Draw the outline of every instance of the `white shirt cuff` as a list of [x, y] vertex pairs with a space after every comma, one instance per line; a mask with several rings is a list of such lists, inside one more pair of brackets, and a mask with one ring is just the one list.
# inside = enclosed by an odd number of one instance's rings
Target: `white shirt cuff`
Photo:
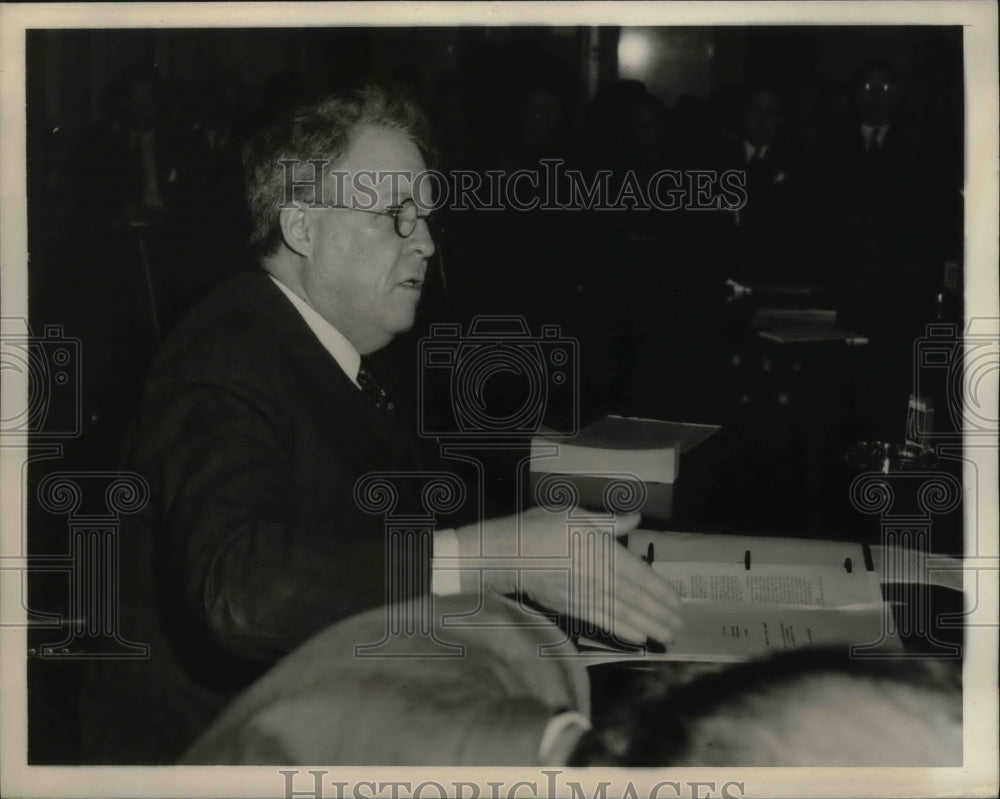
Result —
[[457, 535], [453, 529], [434, 530], [431, 585], [431, 590], [434, 595], [441, 596], [447, 596], [461, 593], [461, 586], [459, 564], [459, 545]]
[[584, 715], [576, 711], [568, 711], [553, 716], [548, 722], [539, 745], [539, 762], [544, 765], [565, 765], [561, 763], [551, 763], [550, 758], [553, 748], [560, 738], [570, 730], [574, 731], [575, 735], [574, 746], [581, 735], [592, 728], [590, 720]]

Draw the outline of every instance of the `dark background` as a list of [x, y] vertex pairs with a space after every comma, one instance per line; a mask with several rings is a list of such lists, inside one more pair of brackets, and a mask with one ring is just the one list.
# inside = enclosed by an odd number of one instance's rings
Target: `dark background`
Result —
[[[847, 502], [847, 485], [860, 466], [846, 458], [855, 440], [901, 441], [914, 374], [914, 343], [929, 322], [962, 323], [961, 286], [943, 280], [945, 262], [962, 263], [963, 87], [960, 27], [581, 28], [563, 27], [28, 31], [27, 39], [29, 303], [33, 330], [55, 323], [82, 342], [82, 435], [65, 442], [62, 459], [34, 465], [29, 475], [30, 547], [34, 556], [66, 551], [66, 520], [37, 511], [32, 489], [52, 469], [114, 469], [144, 373], [161, 337], [200, 297], [235, 271], [252, 267], [243, 250], [244, 227], [237, 161], [240, 141], [267, 117], [303, 98], [371, 79], [402, 85], [428, 109], [445, 169], [537, 167], [538, 158], [553, 155], [582, 170], [645, 173], [661, 168], [728, 168], [741, 141], [745, 92], [767, 88], [782, 104], [774, 149], [783, 159], [750, 195], [758, 216], [737, 231], [726, 214], [443, 214], [447, 228], [417, 326], [382, 355], [404, 398], [417, 390], [416, 347], [431, 321], [468, 321], [480, 313], [523, 314], [534, 333], [541, 324], [556, 324], [581, 347], [580, 399], [575, 408], [585, 420], [609, 412], [722, 424], [724, 431], [686, 462], [675, 500], [679, 522], [688, 527], [878, 539], [877, 519], [861, 517]], [[726, 302], [725, 278], [751, 283], [794, 283], [821, 287], [805, 304], [836, 307], [841, 324], [866, 333], [871, 344], [765, 347], [748, 327], [756, 301]], [[884, 61], [899, 82], [893, 126], [906, 140], [884, 172], [869, 178], [848, 152], [851, 133], [857, 131], [852, 84], [863, 65]], [[30, 762], [72, 763], [77, 753], [73, 664], [35, 660], [31, 672]], [[133, 166], [128, 165], [125, 98], [136, 81], [153, 89], [148, 125], [156, 130], [163, 207], [137, 228], [119, 224], [137, 192]], [[46, 578], [31, 583], [32, 609], [60, 612], [67, 598], [64, 578]], [[961, 508], [935, 527], [935, 550], [961, 551]], [[500, 385], [494, 393], [501, 408], [517, 385]], [[939, 393], [938, 426], [953, 424]], [[510, 488], [499, 475], [498, 495]]]

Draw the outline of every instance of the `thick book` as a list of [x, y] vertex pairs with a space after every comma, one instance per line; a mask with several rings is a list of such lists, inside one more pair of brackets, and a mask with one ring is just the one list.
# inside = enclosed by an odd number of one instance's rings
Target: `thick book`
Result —
[[811, 342], [831, 342], [842, 341], [851, 346], [859, 346], [868, 344], [869, 340], [865, 335], [857, 332], [836, 328], [827, 328], [802, 327], [759, 331], [759, 337], [778, 343]]
[[623, 513], [640, 512], [643, 518], [653, 522], [669, 522], [673, 513], [673, 485], [648, 482], [638, 482], [628, 475], [609, 476], [530, 472], [529, 485], [534, 498], [543, 505], [545, 496], [558, 496], [558, 485], [569, 483], [575, 493], [576, 504], [590, 510]]
[[564, 437], [554, 431], [542, 430], [532, 439], [529, 481], [533, 495], [541, 502], [561, 484], [570, 484], [580, 505], [587, 508], [620, 512], [640, 511], [650, 521], [665, 521], [671, 519], [673, 507], [673, 484], [679, 474], [681, 455], [702, 442], [718, 430], [718, 426], [664, 421], [631, 417], [607, 416], [583, 428], [576, 436]]
[[679, 474], [681, 454], [699, 444], [718, 430], [719, 426], [671, 422], [658, 420], [609, 415], [585, 427], [572, 437], [564, 437], [555, 431], [543, 429], [531, 441], [531, 471], [538, 473], [593, 475], [631, 475], [638, 480], [652, 483], [672, 484]]
[[814, 308], [779, 308], [763, 307], [757, 311], [750, 324], [751, 328], [758, 331], [758, 335], [764, 339], [778, 343], [843, 341], [850, 345], [863, 345], [868, 343], [868, 339], [862, 334], [836, 327], [836, 311], [832, 309]]
[[629, 534], [628, 547], [669, 582], [682, 601], [684, 623], [664, 653], [630, 650], [603, 636], [579, 639], [581, 650], [598, 661], [652, 660], [738, 662], [785, 649], [825, 646], [855, 647], [855, 652], [888, 654], [902, 652], [902, 644], [892, 620], [891, 607], [882, 598], [880, 576], [869, 548], [859, 543], [747, 536], [667, 533], [638, 530]]

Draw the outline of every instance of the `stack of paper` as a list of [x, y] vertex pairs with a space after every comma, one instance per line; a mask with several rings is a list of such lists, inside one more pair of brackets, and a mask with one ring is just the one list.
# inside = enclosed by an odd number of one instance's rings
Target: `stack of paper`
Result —
[[[847, 542], [635, 531], [629, 535], [629, 549], [652, 561], [651, 566], [668, 581], [682, 599], [684, 624], [664, 654], [641, 654], [642, 659], [727, 662], [745, 660], [779, 650], [812, 646], [856, 646], [883, 652], [898, 652], [903, 649], [891, 618], [891, 608], [882, 599], [879, 574], [863, 544]], [[636, 659], [635, 652], [613, 653], [605, 642], [601, 660]], [[597, 648], [597, 641], [581, 639], [581, 647]]]

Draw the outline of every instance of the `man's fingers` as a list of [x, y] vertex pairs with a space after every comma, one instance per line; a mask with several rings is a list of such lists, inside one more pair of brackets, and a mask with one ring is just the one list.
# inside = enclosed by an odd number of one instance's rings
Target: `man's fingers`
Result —
[[616, 620], [610, 627], [609, 631], [613, 633], [615, 637], [624, 642], [636, 644], [645, 644], [650, 636], [640, 629], [624, 622]]
[[617, 514], [615, 518], [614, 535], [618, 537], [625, 535], [637, 528], [641, 519], [641, 514], [636, 512], [625, 514]]
[[650, 638], [665, 643], [674, 640], [674, 631], [683, 625], [681, 601], [669, 584], [647, 565], [619, 545], [613, 549], [613, 569], [602, 573], [593, 572], [583, 581], [584, 593], [592, 604], [606, 609], [613, 614], [613, 618], [604, 622], [605, 629], [615, 630], [618, 625], [625, 624], [630, 629], [640, 631]]
[[569, 614], [577, 618], [588, 621], [607, 631], [620, 632], [623, 628], [632, 631], [632, 638], [641, 633], [641, 639], [651, 638], [664, 643], [674, 640], [676, 630], [682, 626], [681, 615], [654, 601], [646, 594], [633, 588], [615, 591], [609, 580], [582, 586], [569, 603]]
[[617, 602], [672, 629], [683, 627], [683, 616], [679, 601], [674, 605], [656, 598], [641, 586], [631, 582], [619, 580], [616, 586], [612, 590]]
[[652, 618], [636, 611], [620, 602], [614, 602], [610, 611], [611, 617], [599, 621], [592, 620], [605, 630], [612, 633], [620, 639], [634, 643], [643, 643], [651, 639], [666, 644], [672, 642], [675, 636], [673, 630]]
[[682, 608], [681, 600], [665, 578], [659, 575], [651, 566], [635, 556], [624, 547], [620, 546], [614, 550], [615, 560], [616, 589], [629, 595], [630, 589], [643, 593], [653, 601], [664, 606], [675, 613], [679, 613]]
[[682, 626], [680, 616], [660, 606], [655, 606], [651, 608], [631, 603], [618, 594], [607, 597], [611, 603], [610, 609], [613, 616], [612, 623], [608, 629], [614, 629], [614, 623], [623, 623], [640, 630], [648, 637], [663, 642], [668, 642], [673, 640], [675, 636], [675, 630]]
[[[626, 640], [642, 643], [649, 639], [665, 643], [674, 640], [674, 630], [682, 625], [680, 600], [667, 581], [617, 541], [603, 538], [597, 530], [567, 538], [565, 528], [560, 528], [558, 542], [551, 535], [553, 528], [547, 525], [538, 528], [539, 535], [530, 537], [524, 543], [528, 549], [553, 552], [569, 548], [567, 564], [570, 582], [566, 582], [566, 572], [554, 582], [558, 572], [532, 574], [527, 582], [535, 585], [535, 591], [528, 589], [528, 595], [536, 594], [535, 599], [555, 609], [565, 609], [575, 618], [587, 621]], [[619, 515], [614, 526], [616, 536], [636, 528], [640, 518], [638, 513]], [[604, 535], [610, 535], [610, 529], [605, 528]]]
[[644, 642], [650, 638], [664, 643], [673, 640], [672, 619], [666, 619], [661, 615], [649, 614], [624, 602], [610, 591], [608, 584], [590, 584], [570, 598], [568, 611], [571, 616], [590, 623], [606, 632], [613, 632], [621, 638], [638, 643]]

